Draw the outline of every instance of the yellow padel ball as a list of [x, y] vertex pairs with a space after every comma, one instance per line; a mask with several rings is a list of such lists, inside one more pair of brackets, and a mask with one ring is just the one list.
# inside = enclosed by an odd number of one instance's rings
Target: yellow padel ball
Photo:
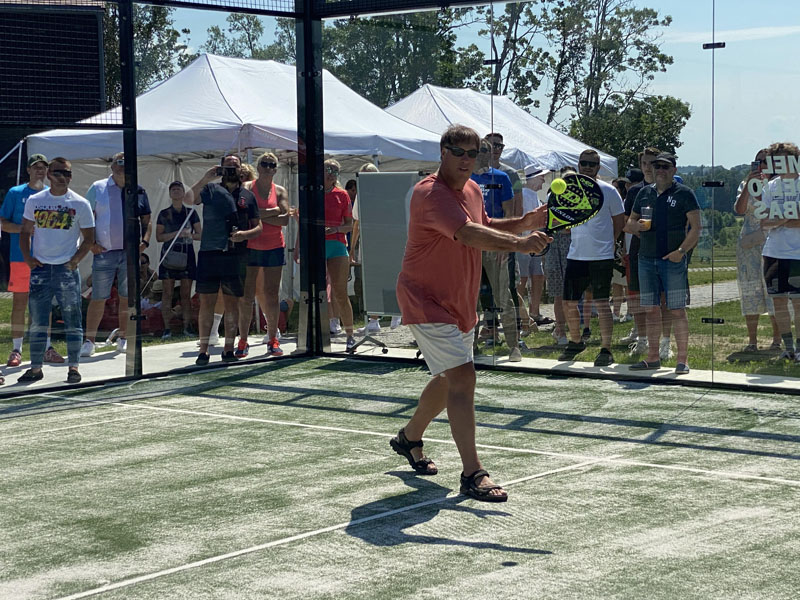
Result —
[[559, 195], [563, 194], [566, 190], [567, 184], [564, 179], [560, 178], [555, 178], [550, 185], [550, 189], [554, 194]]

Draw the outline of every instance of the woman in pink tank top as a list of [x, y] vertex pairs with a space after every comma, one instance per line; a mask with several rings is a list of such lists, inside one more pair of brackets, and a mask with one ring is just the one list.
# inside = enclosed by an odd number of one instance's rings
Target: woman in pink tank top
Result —
[[237, 349], [237, 355], [241, 357], [247, 356], [249, 349], [247, 338], [252, 318], [254, 297], [258, 296], [258, 302], [267, 319], [268, 340], [267, 355], [282, 356], [278, 338], [279, 294], [282, 270], [285, 263], [285, 243], [282, 228], [288, 224], [289, 216], [289, 201], [286, 189], [274, 183], [273, 179], [279, 164], [276, 154], [267, 151], [258, 159], [257, 166], [258, 178], [246, 185], [255, 196], [258, 206], [263, 229], [261, 235], [248, 241], [248, 263], [245, 284], [244, 295], [240, 302], [240, 339]]

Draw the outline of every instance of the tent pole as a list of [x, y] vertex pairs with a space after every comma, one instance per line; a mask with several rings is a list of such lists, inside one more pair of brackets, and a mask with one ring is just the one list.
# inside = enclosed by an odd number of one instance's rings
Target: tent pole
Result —
[[22, 140], [18, 144], [18, 161], [17, 172], [16, 185], [20, 185], [21, 175], [22, 154], [23, 150], [23, 145]]
[[1, 163], [7, 159], [16, 150], [20, 147], [24, 140], [21, 140], [15, 144], [0, 160], [0, 164]]

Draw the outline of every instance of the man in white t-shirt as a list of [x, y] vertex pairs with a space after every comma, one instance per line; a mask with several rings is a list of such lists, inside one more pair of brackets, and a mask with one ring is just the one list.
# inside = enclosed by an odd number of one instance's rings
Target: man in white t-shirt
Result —
[[95, 240], [95, 221], [90, 204], [86, 199], [67, 188], [72, 178], [71, 163], [60, 156], [48, 164], [48, 178], [52, 186], [29, 197], [25, 205], [20, 240], [20, 247], [24, 260], [31, 269], [29, 299], [31, 367], [17, 380], [23, 383], [38, 381], [43, 378], [42, 366], [44, 358], [52, 300], [54, 296], [61, 308], [68, 349], [68, 383], [78, 383], [81, 379], [78, 367], [83, 334], [81, 318], [81, 286], [78, 265], [90, 250]]
[[[559, 360], [572, 360], [585, 349], [585, 343], [581, 340], [580, 319], [577, 305], [585, 291], [591, 289], [597, 308], [601, 333], [601, 349], [594, 362], [594, 366], [607, 366], [614, 363], [610, 348], [613, 323], [608, 299], [612, 280], [614, 263], [615, 241], [624, 227], [625, 219], [623, 202], [617, 190], [610, 184], [597, 180], [603, 192], [603, 206], [599, 213], [587, 222], [571, 229], [571, 240], [564, 279], [564, 297], [570, 340]], [[579, 158], [579, 174], [596, 179], [600, 168], [600, 156], [592, 149], [583, 151]]]
[[[540, 325], [553, 323], [552, 319], [542, 316], [540, 312], [540, 301], [544, 286], [544, 275], [542, 257], [533, 256], [523, 253], [516, 253], [516, 260], [518, 275], [517, 291], [520, 299], [519, 314], [523, 335], [527, 335], [525, 331]], [[537, 193], [543, 188], [545, 177], [551, 170], [542, 168], [535, 164], [531, 164], [524, 168], [525, 181], [522, 191], [522, 215], [530, 212], [539, 207], [541, 203]], [[529, 299], [529, 315], [525, 312], [524, 300]], [[530, 280], [530, 291], [527, 289]]]

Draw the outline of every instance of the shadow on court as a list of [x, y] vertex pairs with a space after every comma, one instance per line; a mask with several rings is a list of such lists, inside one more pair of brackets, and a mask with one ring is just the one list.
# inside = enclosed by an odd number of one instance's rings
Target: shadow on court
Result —
[[[549, 555], [553, 553], [546, 550], [508, 546], [490, 542], [480, 542], [406, 533], [408, 529], [433, 520], [443, 510], [468, 513], [482, 519], [490, 517], [507, 517], [512, 515], [502, 510], [482, 509], [460, 504], [468, 498], [462, 496], [446, 499], [451, 490], [412, 473], [391, 471], [385, 474], [397, 477], [413, 490], [400, 496], [391, 498], [391, 505], [385, 499], [369, 503], [355, 508], [351, 513], [351, 524], [344, 530], [350, 535], [375, 546], [390, 547], [408, 543], [417, 544], [456, 546], [485, 550], [541, 555]], [[398, 503], [409, 509], [403, 512], [381, 516], [384, 513], [403, 509], [392, 506]]]

